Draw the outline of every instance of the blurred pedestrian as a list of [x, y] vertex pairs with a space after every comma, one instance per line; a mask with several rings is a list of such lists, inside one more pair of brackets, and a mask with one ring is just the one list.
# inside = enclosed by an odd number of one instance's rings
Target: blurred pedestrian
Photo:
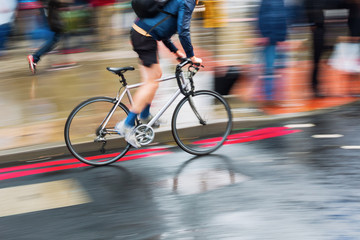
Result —
[[64, 32], [65, 27], [60, 14], [61, 8], [65, 8], [68, 7], [72, 0], [49, 0], [47, 4], [47, 17], [49, 26], [52, 32], [52, 34], [46, 42], [33, 54], [27, 57], [29, 63], [29, 67], [33, 74], [37, 73], [36, 72], [36, 68], [37, 64], [40, 60], [41, 57], [51, 51], [56, 45], [59, 41], [63, 32]]
[[0, 0], [0, 56], [3, 56], [6, 49], [6, 45], [5, 45], [9, 36], [11, 30], [11, 26], [13, 22], [15, 15], [17, 4], [17, 0]]
[[326, 31], [325, 22], [325, 16], [324, 9], [349, 9], [348, 19], [349, 35], [352, 37], [360, 37], [360, 0], [304, 0], [304, 4], [306, 9], [308, 20], [311, 25], [312, 35], [312, 45], [313, 51], [312, 55], [313, 59], [312, 60], [313, 66], [312, 73], [312, 77], [311, 81], [313, 94], [314, 97], [323, 97], [323, 95], [320, 91], [319, 86], [319, 81], [318, 77], [319, 75], [320, 63], [323, 53], [325, 49], [325, 35]]
[[284, 56], [281, 52], [281, 48], [280, 43], [286, 41], [287, 31], [287, 11], [284, 4], [284, 0], [262, 0], [260, 6], [258, 17], [258, 25], [260, 33], [262, 37], [260, 44], [263, 45], [264, 77], [263, 75], [264, 83], [264, 87], [265, 99], [266, 103], [273, 103], [275, 99], [275, 87], [276, 83], [275, 68], [276, 64], [285, 64], [280, 61], [284, 61]]
[[111, 28], [112, 28], [112, 18], [115, 11], [114, 10], [114, 4], [117, 0], [90, 0], [91, 6], [93, 7], [94, 11], [94, 17], [96, 36], [95, 42], [97, 50], [101, 51], [110, 49], [110, 42], [113, 32]]

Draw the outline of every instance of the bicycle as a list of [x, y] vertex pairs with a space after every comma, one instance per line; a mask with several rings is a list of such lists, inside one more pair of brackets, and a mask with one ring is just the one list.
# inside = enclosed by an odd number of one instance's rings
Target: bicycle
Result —
[[[196, 155], [205, 155], [214, 152], [224, 143], [232, 128], [232, 116], [230, 106], [222, 96], [214, 91], [206, 90], [195, 91], [193, 78], [202, 66], [192, 63], [190, 59], [178, 59], [182, 61], [176, 66], [175, 76], [159, 79], [159, 83], [173, 79], [177, 79], [178, 89], [153, 117], [149, 124], [142, 124], [137, 118], [136, 123], [136, 139], [143, 146], [150, 144], [154, 140], [155, 134], [153, 125], [174, 102], [180, 94], [185, 95], [176, 106], [172, 116], [171, 129], [173, 137], [178, 146], [188, 153]], [[105, 97], [94, 97], [84, 101], [74, 108], [67, 120], [65, 125], [64, 134], [66, 145], [72, 155], [82, 162], [94, 166], [103, 166], [117, 161], [127, 153], [131, 146], [114, 129], [116, 123], [125, 118], [129, 112], [128, 107], [122, 102], [126, 94], [130, 105], [133, 101], [130, 90], [139, 87], [142, 83], [128, 85], [124, 73], [135, 70], [135, 67], [112, 68], [108, 66], [107, 70], [119, 76], [120, 87], [115, 98]], [[187, 77], [182, 69], [188, 65]], [[203, 139], [210, 136], [214, 137], [210, 139]]]

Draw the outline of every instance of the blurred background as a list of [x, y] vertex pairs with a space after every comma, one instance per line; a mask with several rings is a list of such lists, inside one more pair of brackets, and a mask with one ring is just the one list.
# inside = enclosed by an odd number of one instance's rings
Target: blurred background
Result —
[[[359, 1], [355, 0], [310, 1], [304, 0], [204, 0], [199, 3], [193, 15], [191, 33], [196, 55], [204, 60], [205, 70], [198, 74], [199, 82], [198, 89], [211, 88], [226, 96], [237, 106], [247, 109], [238, 113], [245, 115], [291, 112], [303, 110], [306, 105], [317, 99], [336, 101], [342, 101], [358, 97], [359, 87], [353, 81], [359, 81], [358, 64], [351, 70], [345, 70], [329, 63], [339, 42], [349, 43], [358, 41], [359, 17]], [[47, 20], [47, 1], [27, 0], [0, 0], [0, 53], [0, 70], [1, 74], [0, 105], [3, 115], [0, 121], [0, 150], [6, 151], [41, 144], [63, 143], [63, 125], [70, 111], [81, 101], [94, 96], [114, 96], [120, 86], [115, 76], [106, 71], [105, 67], [137, 66], [137, 57], [132, 50], [129, 40], [129, 32], [135, 17], [129, 0], [58, 0], [65, 4], [59, 13], [64, 24], [64, 32], [55, 49], [50, 52], [38, 63], [36, 75], [32, 75], [28, 67], [26, 56], [36, 51], [52, 36]], [[160, 57], [165, 76], [173, 74], [176, 61], [168, 50], [160, 46]], [[176, 88], [176, 82], [158, 91], [157, 101], [162, 101], [170, 88]], [[139, 81], [139, 71], [125, 74], [131, 84]], [[180, 46], [176, 36], [172, 39]]]

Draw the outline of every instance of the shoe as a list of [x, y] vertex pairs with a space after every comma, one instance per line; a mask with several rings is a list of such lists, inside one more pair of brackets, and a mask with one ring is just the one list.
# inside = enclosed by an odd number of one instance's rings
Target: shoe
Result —
[[126, 125], [125, 122], [125, 120], [123, 120], [116, 124], [115, 129], [118, 133], [119, 135], [124, 137], [127, 142], [131, 145], [136, 148], [140, 148], [141, 146], [141, 145], [136, 139], [135, 131], [135, 127], [131, 127]]
[[[154, 117], [150, 114], [148, 117], [143, 119], [144, 118], [140, 118], [141, 123], [144, 124], [148, 124], [153, 118]], [[157, 122], [156, 120], [152, 126], [152, 128], [159, 128], [160, 126], [160, 122], [158, 119]]]
[[36, 63], [34, 63], [34, 60], [32, 55], [28, 55], [27, 58], [27, 59], [29, 63], [29, 67], [32, 73], [35, 74], [36, 72]]

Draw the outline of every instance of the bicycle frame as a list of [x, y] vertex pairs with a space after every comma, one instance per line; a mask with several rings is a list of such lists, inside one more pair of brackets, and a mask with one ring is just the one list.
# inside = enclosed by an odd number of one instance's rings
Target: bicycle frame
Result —
[[[125, 95], [127, 95], [129, 101], [131, 106], [133, 103], [133, 99], [130, 90], [135, 89], [143, 85], [145, 83], [138, 83], [136, 84], [129, 85], [125, 84], [120, 88], [116, 97], [116, 103], [102, 123], [101, 126], [100, 132], [104, 130], [107, 124], [114, 113], [121, 102]], [[152, 119], [146, 126], [151, 127], [162, 115], [171, 105], [175, 100], [181, 93], [181, 89], [177, 89], [176, 91], [160, 110], [154, 115]], [[181, 71], [180, 76], [181, 83], [183, 89], [187, 89], [187, 88], [189, 84], [185, 82], [185, 77], [183, 71]], [[171, 80], [176, 79], [176, 76], [171, 76], [173, 77], [169, 77], [156, 80], [158, 82], [163, 82]], [[117, 134], [116, 130], [111, 129], [107, 129], [107, 132]], [[123, 89], [124, 87], [124, 89], [121, 94], [121, 90]]]

